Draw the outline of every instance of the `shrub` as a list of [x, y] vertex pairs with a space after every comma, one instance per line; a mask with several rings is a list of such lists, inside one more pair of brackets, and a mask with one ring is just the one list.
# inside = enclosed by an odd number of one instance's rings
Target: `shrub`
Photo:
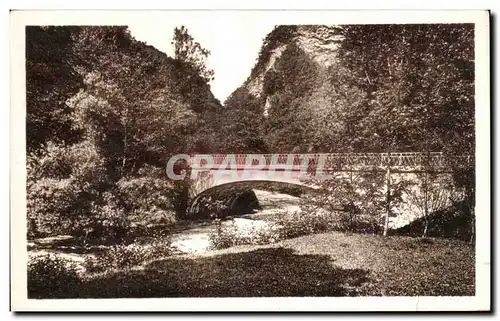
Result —
[[306, 189], [305, 187], [298, 185], [291, 184], [285, 183], [263, 182], [262, 185], [262, 189], [272, 192], [276, 192], [280, 193], [287, 194], [298, 197], [302, 196], [302, 195]]
[[57, 145], [49, 143], [35, 155], [27, 155], [27, 196], [28, 234], [31, 237], [70, 233], [87, 223], [87, 218], [93, 207], [102, 203], [102, 193], [104, 182], [104, 162], [96, 147], [86, 141], [81, 143], [70, 146]]
[[311, 207], [302, 207], [302, 211], [288, 212], [277, 219], [276, 223], [279, 227], [281, 238], [286, 239], [304, 235], [329, 231], [351, 232], [360, 233], [375, 234], [379, 233], [381, 229], [380, 224], [376, 221], [372, 215], [367, 215], [359, 214], [348, 211], [328, 211]]
[[209, 234], [210, 248], [215, 249], [222, 249], [240, 245], [257, 245], [273, 243], [282, 240], [310, 234], [332, 231], [372, 233], [377, 233], [380, 229], [379, 224], [371, 220], [373, 216], [353, 216], [347, 212], [331, 212], [315, 209], [316, 210], [288, 212], [283, 214], [275, 221], [264, 226], [238, 227], [234, 222], [229, 225], [223, 225], [221, 220], [216, 219], [216, 229]]
[[215, 220], [216, 227], [214, 231], [209, 234], [210, 249], [222, 249], [231, 247], [237, 244], [236, 239], [235, 241], [237, 232], [232, 225], [230, 228], [222, 226], [220, 219]]
[[124, 209], [129, 212], [132, 220], [138, 224], [173, 224], [176, 220], [176, 209], [173, 201], [175, 192], [173, 184], [165, 179], [154, 177], [140, 177], [138, 178], [124, 178], [119, 181], [117, 185], [120, 196]]
[[105, 242], [121, 238], [128, 228], [129, 223], [112, 192], [85, 191], [73, 178], [63, 179], [43, 178], [30, 185], [27, 196], [28, 220], [28, 237], [34, 237], [47, 236], [61, 234], [69, 234], [73, 236], [80, 237], [85, 241], [97, 240]]
[[82, 218], [73, 229], [73, 234], [77, 234], [81, 235], [84, 231], [84, 243], [97, 243], [101, 244], [120, 243], [127, 239], [130, 235], [130, 220], [121, 207], [119, 206], [117, 197], [111, 192], [106, 192], [102, 195], [103, 200], [101, 204], [97, 204], [93, 206], [89, 214]]
[[47, 236], [53, 234], [64, 233], [66, 225], [63, 223], [68, 214], [71, 210], [74, 201], [73, 194], [71, 187], [71, 181], [67, 179], [60, 180], [51, 178], [44, 178], [30, 184], [27, 190], [27, 206], [28, 228], [28, 236], [32, 237]]
[[304, 235], [321, 232], [334, 229], [334, 225], [338, 223], [338, 216], [334, 213], [330, 213], [323, 211], [313, 211], [311, 212], [297, 211], [295, 212], [288, 212], [279, 218], [276, 223], [280, 228], [280, 235], [282, 239], [292, 238]]
[[102, 272], [114, 269], [129, 269], [145, 262], [169, 256], [172, 254], [172, 246], [169, 238], [161, 238], [146, 244], [136, 243], [128, 245], [117, 245], [111, 246], [108, 250], [101, 253], [95, 257], [87, 257], [84, 262], [84, 267], [87, 272], [91, 273]]
[[[382, 187], [384, 177], [378, 173], [358, 173], [348, 172], [335, 174], [335, 179], [315, 182], [321, 187], [312, 195], [308, 195], [302, 199], [301, 210], [301, 220], [312, 220], [311, 224], [315, 221], [329, 221], [324, 223], [319, 222], [314, 224], [323, 225], [323, 228], [333, 230], [345, 232], [376, 233], [381, 230], [380, 216], [385, 212], [385, 206], [386, 196]], [[391, 191], [391, 204], [400, 202], [400, 187], [396, 187], [393, 183]]]
[[234, 222], [228, 226], [223, 225], [220, 220], [216, 220], [216, 227], [214, 231], [209, 234], [210, 249], [223, 249], [238, 245], [259, 245], [273, 243], [280, 240], [280, 234], [275, 225], [257, 227], [259, 226], [253, 226], [249, 228], [239, 229]]
[[74, 289], [80, 282], [77, 271], [76, 263], [58, 257], [54, 255], [44, 255], [31, 258], [28, 264], [28, 297], [39, 297], [50, 298], [59, 297], [74, 290]]

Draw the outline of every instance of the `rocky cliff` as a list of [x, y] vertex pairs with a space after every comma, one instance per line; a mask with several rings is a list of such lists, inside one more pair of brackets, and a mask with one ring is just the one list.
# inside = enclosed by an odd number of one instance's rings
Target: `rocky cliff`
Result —
[[295, 151], [309, 152], [319, 148], [317, 134], [306, 130], [312, 125], [310, 121], [322, 123], [330, 112], [326, 110], [331, 108], [330, 98], [332, 70], [337, 66], [338, 47], [343, 38], [340, 27], [334, 26], [304, 26], [277, 26], [264, 40], [258, 59], [247, 80], [240, 88], [245, 90], [257, 100], [261, 105], [265, 123], [263, 127], [263, 133], [270, 151], [288, 152]]
[[299, 48], [319, 66], [326, 68], [334, 64], [336, 60], [336, 56], [338, 45], [342, 40], [340, 32], [340, 27], [318, 26], [278, 26], [265, 38], [258, 61], [251, 73], [244, 86], [256, 97], [261, 97], [263, 93], [264, 80], [266, 75], [269, 71], [276, 70], [276, 63], [280, 58], [285, 50], [291, 45], [295, 45]]

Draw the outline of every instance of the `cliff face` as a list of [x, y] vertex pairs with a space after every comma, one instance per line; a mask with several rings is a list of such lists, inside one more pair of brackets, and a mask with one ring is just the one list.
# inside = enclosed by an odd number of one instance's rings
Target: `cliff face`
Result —
[[326, 68], [334, 64], [336, 60], [336, 55], [339, 43], [343, 40], [340, 34], [340, 27], [320, 26], [279, 26], [268, 35], [264, 41], [259, 59], [254, 69], [244, 85], [250, 93], [257, 97], [262, 97], [265, 76], [271, 70], [276, 70], [275, 66], [285, 50], [292, 44], [298, 46], [310, 58], [321, 67]]
[[328, 99], [328, 93], [331, 89], [330, 79], [332, 75], [331, 70], [336, 68], [337, 62], [338, 48], [343, 38], [340, 27], [330, 26], [278, 26], [265, 38], [258, 60], [246, 82], [241, 86], [260, 102], [266, 123], [263, 127], [263, 133], [270, 151], [290, 152], [295, 151], [309, 152], [316, 149], [315, 137], [319, 135], [307, 131], [311, 120], [320, 122], [326, 115], [325, 111], [331, 105]]
[[[469, 26], [396, 25], [367, 25], [315, 26], [278, 26], [266, 36], [257, 61], [248, 78], [238, 90], [249, 94], [259, 105], [259, 114], [263, 119], [256, 117], [254, 123], [261, 127], [260, 133], [269, 152], [352, 152], [419, 151], [423, 150], [442, 151], [447, 150], [451, 153], [462, 153], [464, 144], [469, 152], [473, 150], [474, 115], [473, 96], [473, 39]], [[240, 100], [230, 108], [241, 109], [248, 104]]]

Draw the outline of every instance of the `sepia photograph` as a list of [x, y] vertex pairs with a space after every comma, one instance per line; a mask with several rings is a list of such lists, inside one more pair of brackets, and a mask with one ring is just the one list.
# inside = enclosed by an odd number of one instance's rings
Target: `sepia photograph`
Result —
[[[294, 310], [309, 304], [318, 310], [490, 310], [489, 15], [487, 11], [426, 12], [244, 11], [207, 11], [80, 12], [11, 11], [11, 134], [17, 145], [11, 157], [11, 290], [14, 310], [235, 310], [248, 308]], [[151, 299], [148, 304], [123, 299]], [[109, 305], [99, 299], [113, 299]]]

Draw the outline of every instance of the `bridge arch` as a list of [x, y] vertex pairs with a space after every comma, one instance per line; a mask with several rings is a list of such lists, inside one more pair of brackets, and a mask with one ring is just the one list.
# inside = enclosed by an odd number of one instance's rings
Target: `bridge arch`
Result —
[[238, 180], [240, 181], [235, 181], [218, 184], [204, 190], [193, 197], [188, 207], [187, 214], [188, 217], [192, 217], [203, 211], [203, 200], [209, 198], [214, 198], [211, 200], [219, 200], [230, 210], [234, 207], [236, 202], [242, 197], [245, 197], [247, 201], [254, 202], [254, 207], [259, 208], [259, 204], [256, 196], [252, 189], [260, 188], [263, 189], [268, 189], [263, 185], [267, 184], [295, 186], [301, 188], [314, 190], [315, 187], [303, 182], [288, 182], [277, 180]]

